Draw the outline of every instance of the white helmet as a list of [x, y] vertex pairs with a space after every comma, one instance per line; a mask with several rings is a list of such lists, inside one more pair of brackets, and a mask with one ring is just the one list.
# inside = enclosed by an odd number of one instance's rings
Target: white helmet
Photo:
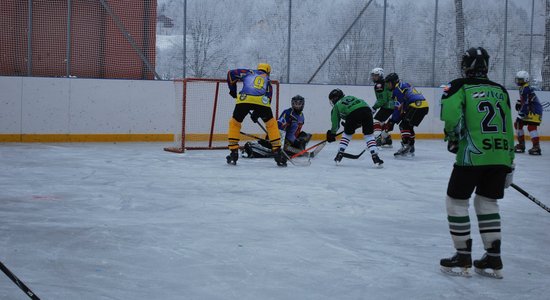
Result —
[[384, 70], [381, 68], [373, 68], [371, 72], [371, 76], [374, 75], [379, 75], [380, 77], [384, 77]]
[[519, 71], [516, 73], [515, 80], [516, 84], [523, 84], [529, 82], [530, 78], [529, 79], [529, 74], [527, 71], [521, 70], [523, 71]]
[[[384, 70], [381, 68], [373, 68], [371, 72], [371, 79], [375, 82], [384, 78]], [[378, 78], [379, 79], [375, 79], [376, 75]]]

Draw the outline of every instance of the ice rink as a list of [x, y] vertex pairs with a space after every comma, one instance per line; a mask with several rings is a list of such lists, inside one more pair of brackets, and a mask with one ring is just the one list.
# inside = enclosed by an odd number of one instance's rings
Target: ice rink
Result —
[[[357, 160], [344, 159], [339, 166], [333, 162], [338, 143], [327, 145], [309, 167], [278, 168], [272, 159], [240, 159], [236, 167], [225, 164], [226, 151], [189, 151], [181, 155], [163, 151], [164, 143], [85, 144], [0, 144], [0, 260], [42, 299], [256, 299], [550, 299], [550, 214], [510, 187], [501, 203], [504, 279], [496, 280], [473, 275], [470, 279], [450, 277], [439, 272], [439, 259], [454, 254], [446, 220], [445, 193], [454, 158], [442, 140], [418, 140], [416, 158], [400, 160], [393, 158], [394, 149], [381, 149], [384, 169], [375, 169], [368, 154]], [[517, 155], [515, 183], [535, 196], [546, 205], [550, 205], [550, 142], [542, 142], [543, 156]], [[29, 299], [8, 277], [0, 272], [0, 300]], [[477, 260], [483, 253], [472, 204], [470, 211], [472, 222], [473, 256]], [[363, 147], [362, 141], [353, 141], [347, 152], [358, 153]]]

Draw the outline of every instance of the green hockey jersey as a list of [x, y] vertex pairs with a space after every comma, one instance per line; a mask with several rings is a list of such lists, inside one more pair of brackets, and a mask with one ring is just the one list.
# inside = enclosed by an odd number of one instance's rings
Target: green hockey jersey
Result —
[[441, 100], [441, 119], [444, 123], [445, 140], [458, 141], [459, 145], [455, 164], [459, 166], [475, 166], [498, 165], [511, 166], [514, 158], [514, 130], [508, 93], [504, 87], [485, 78], [461, 78], [453, 81], [446, 87]]
[[332, 109], [331, 114], [331, 120], [332, 124], [331, 131], [335, 134], [340, 126], [340, 120], [345, 119], [353, 111], [359, 108], [364, 107], [370, 107], [364, 100], [357, 98], [353, 96], [346, 96], [337, 101]]

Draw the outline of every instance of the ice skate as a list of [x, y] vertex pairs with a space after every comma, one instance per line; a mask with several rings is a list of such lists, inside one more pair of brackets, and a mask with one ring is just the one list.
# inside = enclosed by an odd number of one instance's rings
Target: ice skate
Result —
[[524, 153], [525, 151], [525, 144], [523, 143], [518, 143], [520, 144], [516, 144], [514, 148], [514, 152], [517, 153]]
[[236, 165], [238, 158], [239, 158], [238, 149], [233, 149], [228, 156], [226, 156], [227, 163], [232, 165]]
[[372, 154], [372, 159], [376, 167], [381, 168], [382, 168], [382, 166], [384, 162], [379, 158], [378, 154]]
[[413, 157], [414, 155], [414, 146], [412, 146], [408, 144], [401, 143], [402, 145], [402, 147], [396, 152], [394, 154], [395, 157]]
[[[495, 240], [492, 244], [492, 248], [486, 250], [487, 251], [480, 260], [474, 260], [474, 265], [476, 273], [483, 276], [498, 279], [503, 279], [502, 271], [503, 267], [502, 261], [500, 255], [500, 248], [501, 240]], [[493, 271], [487, 271], [491, 269]]]
[[528, 154], [531, 155], [541, 155], [541, 151], [540, 146], [536, 145], [537, 146], [533, 146], [532, 148], [528, 150]]
[[391, 136], [387, 133], [383, 132], [377, 137], [376, 138], [376, 142], [378, 147], [387, 148], [392, 148], [392, 141]]
[[287, 165], [287, 159], [285, 155], [283, 153], [281, 147], [274, 152], [274, 159], [279, 167], [286, 167]]
[[337, 154], [335, 158], [334, 157], [334, 161], [337, 163], [340, 163], [342, 159], [344, 154], [344, 150], [340, 149]]
[[470, 238], [467, 242], [467, 247], [462, 249], [458, 249], [454, 256], [448, 258], [444, 258], [440, 260], [441, 271], [448, 275], [455, 276], [470, 277], [471, 275], [470, 270], [472, 266], [471, 251], [472, 240]]

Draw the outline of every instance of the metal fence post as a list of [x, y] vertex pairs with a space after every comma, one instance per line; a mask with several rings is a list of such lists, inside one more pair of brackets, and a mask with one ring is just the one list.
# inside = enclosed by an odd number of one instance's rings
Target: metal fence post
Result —
[[183, 18], [184, 16], [183, 27], [183, 78], [186, 78], [186, 33], [187, 27], [186, 29], [187, 21], [187, 0], [184, 0], [184, 11]]
[[291, 54], [291, 27], [292, 7], [292, 0], [289, 0], [289, 4], [288, 29], [288, 34], [287, 53], [287, 83], [290, 83], [290, 68], [291, 64], [290, 60]]
[[435, 86], [435, 80], [436, 60], [436, 48], [437, 32], [438, 12], [438, 6], [439, 0], [435, 0], [435, 5], [434, 26], [433, 43], [432, 56], [433, 54], [432, 61], [432, 86]]
[[383, 20], [382, 39], [382, 50], [381, 63], [381, 67], [384, 68], [385, 66], [385, 36], [386, 28], [387, 4], [387, 0], [384, 0], [383, 13]]
[[528, 70], [529, 74], [532, 74], [531, 65], [532, 65], [532, 61], [533, 41], [533, 34], [534, 16], [534, 12], [535, 0], [532, 0], [531, 15], [530, 34], [530, 42], [529, 53]]
[[70, 68], [71, 62], [70, 58], [71, 50], [71, 0], [67, 0], [67, 34], [66, 55], [66, 75], [68, 79], [70, 76]]
[[505, 3], [505, 7], [504, 26], [504, 36], [503, 40], [504, 44], [503, 50], [504, 48], [503, 63], [503, 74], [502, 85], [506, 85], [506, 68], [507, 40], [507, 36], [508, 16], [508, 0], [506, 0]]
[[27, 43], [27, 76], [32, 76], [32, 31], [33, 27], [32, 8], [32, 0], [28, 0], [28, 22]]

